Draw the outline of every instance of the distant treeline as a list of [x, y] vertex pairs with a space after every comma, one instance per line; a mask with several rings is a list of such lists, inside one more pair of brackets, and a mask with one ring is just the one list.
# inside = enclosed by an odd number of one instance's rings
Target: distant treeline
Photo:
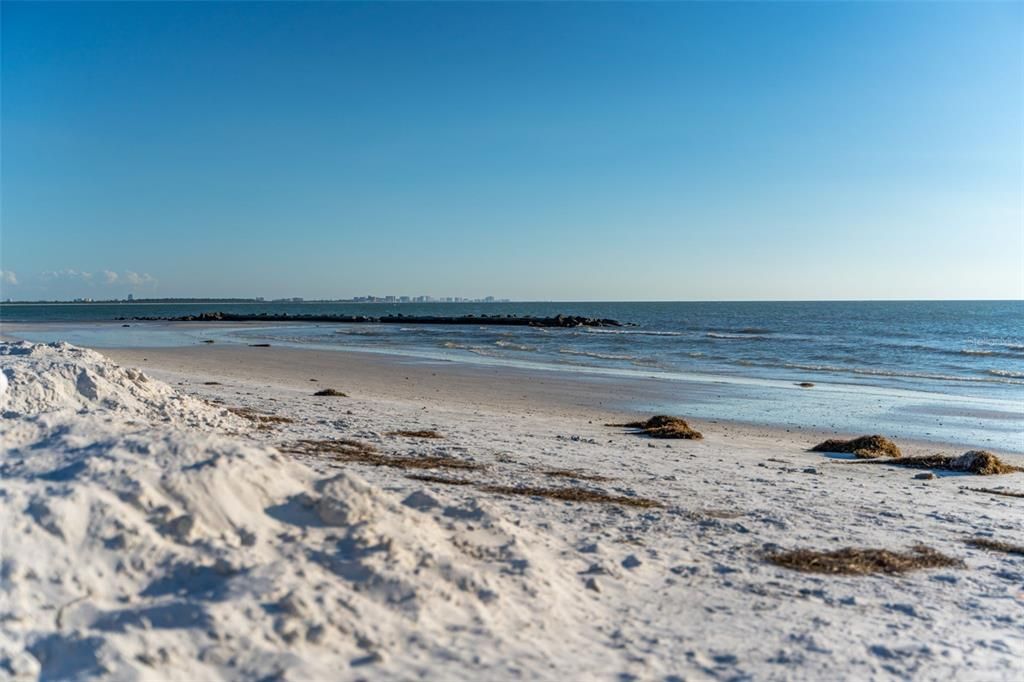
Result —
[[161, 304], [204, 303], [267, 303], [267, 301], [254, 298], [137, 298], [132, 300], [120, 299], [94, 300], [46, 300], [24, 301], [3, 301], [2, 305], [29, 305], [52, 304], [78, 304], [85, 305], [108, 304], [136, 304], [140, 303], [149, 304], [156, 303]]

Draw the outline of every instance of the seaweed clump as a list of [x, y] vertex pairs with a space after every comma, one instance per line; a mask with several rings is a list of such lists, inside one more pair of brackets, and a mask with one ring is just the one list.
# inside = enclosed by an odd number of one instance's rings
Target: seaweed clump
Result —
[[287, 417], [263, 413], [249, 407], [229, 407], [225, 410], [235, 415], [251, 422], [255, 425], [257, 429], [264, 430], [270, 429], [275, 425], [295, 423], [294, 419]]
[[903, 458], [897, 461], [883, 463], [914, 468], [935, 469], [979, 475], [997, 475], [1024, 471], [1022, 467], [1007, 464], [992, 453], [987, 451], [969, 451], [959, 456], [935, 455], [916, 457]]
[[443, 469], [476, 470], [484, 467], [479, 463], [448, 457], [427, 456], [423, 457], [407, 456], [390, 456], [380, 452], [373, 444], [351, 439], [336, 439], [332, 440], [301, 440], [281, 448], [286, 453], [326, 457], [336, 461], [406, 469]]
[[444, 477], [430, 474], [410, 474], [405, 477], [410, 479], [425, 482], [456, 486], [473, 485], [473, 481], [466, 479]]
[[1016, 545], [1001, 541], [984, 538], [970, 538], [965, 541], [967, 545], [976, 548], [1002, 552], [1011, 554], [1024, 556], [1024, 546]]
[[681, 418], [663, 415], [656, 415], [645, 421], [639, 421], [622, 424], [612, 424], [608, 426], [620, 426], [626, 428], [639, 429], [642, 433], [654, 438], [679, 439], [702, 439], [703, 435], [689, 426], [687, 422]]
[[987, 488], [965, 488], [970, 491], [995, 495], [1019, 498], [1024, 498], [1024, 493], [1011, 491], [1007, 490]]
[[543, 475], [557, 478], [564, 478], [590, 481], [601, 482], [612, 480], [608, 477], [595, 474], [591, 474], [574, 470], [548, 469], [541, 472]]
[[923, 545], [917, 545], [909, 552], [895, 552], [881, 549], [855, 548], [850, 547], [832, 551], [819, 551], [802, 549], [767, 555], [764, 559], [778, 566], [803, 572], [820, 573], [839, 575], [866, 575], [878, 573], [896, 574], [914, 570], [936, 568], [963, 567], [963, 561], [944, 555], [933, 549]]
[[485, 492], [508, 495], [517, 495], [535, 497], [541, 497], [572, 502], [583, 502], [613, 504], [646, 508], [655, 508], [663, 506], [659, 501], [638, 497], [615, 496], [595, 491], [576, 488], [555, 488], [523, 487], [488, 485], [481, 488]]
[[386, 435], [394, 437], [419, 438], [438, 439], [442, 439], [444, 436], [435, 430], [400, 430], [388, 432]]
[[332, 388], [326, 388], [328, 389], [323, 389], [316, 392], [313, 395], [317, 397], [347, 397], [347, 394]]
[[901, 458], [902, 454], [899, 448], [890, 440], [880, 435], [869, 435], [848, 440], [836, 439], [829, 439], [811, 448], [812, 452], [851, 453], [856, 457], [862, 459], [871, 459], [881, 457]]

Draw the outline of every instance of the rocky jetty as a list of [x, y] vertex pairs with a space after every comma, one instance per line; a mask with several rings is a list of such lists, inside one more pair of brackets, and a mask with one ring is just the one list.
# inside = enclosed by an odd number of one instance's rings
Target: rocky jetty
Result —
[[539, 317], [504, 315], [426, 316], [408, 316], [400, 314], [377, 317], [360, 315], [350, 316], [343, 315], [283, 314], [260, 313], [256, 314], [241, 314], [221, 312], [206, 312], [201, 314], [176, 317], [146, 317], [116, 318], [120, 320], [190, 322], [296, 322], [410, 324], [523, 326], [554, 328], [591, 327], [620, 327], [624, 324], [614, 319], [588, 317], [560, 314], [553, 317]]

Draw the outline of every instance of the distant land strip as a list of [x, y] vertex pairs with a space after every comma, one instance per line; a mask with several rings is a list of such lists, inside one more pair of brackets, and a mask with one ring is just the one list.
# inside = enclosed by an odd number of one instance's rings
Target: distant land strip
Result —
[[613, 319], [586, 317], [560, 314], [552, 317], [539, 317], [504, 315], [424, 316], [408, 316], [400, 314], [376, 317], [372, 316], [321, 315], [307, 314], [273, 314], [269, 313], [243, 314], [220, 312], [208, 312], [199, 314], [175, 317], [118, 317], [116, 320], [188, 322], [269, 322], [369, 323], [390, 324], [478, 325], [513, 326], [524, 326], [554, 328], [587, 327], [613, 327], [630, 326]]

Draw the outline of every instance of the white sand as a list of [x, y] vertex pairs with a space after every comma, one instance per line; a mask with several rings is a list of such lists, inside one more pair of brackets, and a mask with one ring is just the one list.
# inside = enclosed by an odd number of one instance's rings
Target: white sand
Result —
[[[1024, 500], [965, 491], [965, 486], [1024, 490], [1024, 473], [998, 477], [946, 476], [919, 482], [913, 470], [850, 463], [805, 451], [815, 441], [776, 432], [702, 423], [703, 442], [653, 442], [581, 417], [580, 407], [542, 411], [478, 398], [477, 403], [437, 387], [434, 399], [330, 381], [308, 382], [316, 366], [268, 352], [266, 368], [246, 354], [249, 378], [230, 362], [222, 372], [153, 351], [143, 373], [121, 369], [94, 352], [63, 345], [0, 344], [0, 515], [0, 678], [215, 679], [510, 679], [1021, 679], [1024, 675], [1024, 557], [971, 549], [962, 540], [973, 535], [1024, 543]], [[579, 487], [658, 500], [665, 508], [648, 509], [491, 494], [474, 485], [454, 486], [409, 480], [407, 470], [280, 454], [274, 446], [304, 438], [355, 438], [396, 456], [442, 455], [486, 465], [481, 471], [428, 471], [484, 484]], [[923, 571], [900, 576], [838, 577], [794, 573], [763, 562], [763, 554], [776, 548], [865, 546], [901, 550], [920, 542], [965, 561], [966, 568]], [[296, 422], [261, 430], [207, 400], [292, 417]], [[444, 440], [389, 437], [393, 429], [438, 429]], [[605, 482], [550, 477], [552, 467], [608, 476]], [[346, 389], [352, 398], [314, 398], [314, 389]]]

